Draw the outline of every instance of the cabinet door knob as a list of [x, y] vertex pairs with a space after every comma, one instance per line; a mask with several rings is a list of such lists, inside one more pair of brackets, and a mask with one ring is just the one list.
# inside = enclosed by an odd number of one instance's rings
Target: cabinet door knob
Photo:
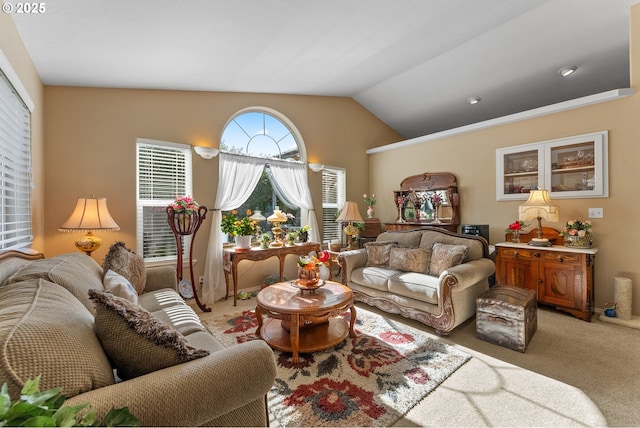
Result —
[[515, 260], [516, 259], [519, 257], [519, 253], [515, 253], [514, 256]]
[[562, 256], [558, 256], [557, 260], [559, 260], [557, 261], [561, 263], [563, 262], [563, 258]]
[[541, 256], [541, 254], [537, 252], [536, 251], [533, 255], [535, 256], [533, 257], [540, 258]]

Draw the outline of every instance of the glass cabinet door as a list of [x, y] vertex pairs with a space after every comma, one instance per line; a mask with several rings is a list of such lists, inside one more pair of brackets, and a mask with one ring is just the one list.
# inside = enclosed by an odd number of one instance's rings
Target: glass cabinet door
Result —
[[530, 191], [539, 187], [548, 190], [551, 198], [584, 198], [608, 196], [608, 181], [607, 161], [608, 131], [594, 133], [548, 141], [496, 149], [496, 190], [497, 200], [526, 200]]
[[543, 179], [541, 172], [543, 152], [539, 146], [526, 145], [522, 146], [506, 148], [497, 150], [497, 200], [505, 200], [524, 199], [528, 198], [528, 193], [533, 190], [542, 185]]
[[584, 136], [574, 137], [558, 142], [546, 144], [545, 156], [548, 160], [549, 167], [546, 172], [545, 180], [548, 184], [551, 198], [594, 197], [601, 197], [608, 196], [608, 180], [605, 172], [607, 151], [605, 134], [597, 133]]

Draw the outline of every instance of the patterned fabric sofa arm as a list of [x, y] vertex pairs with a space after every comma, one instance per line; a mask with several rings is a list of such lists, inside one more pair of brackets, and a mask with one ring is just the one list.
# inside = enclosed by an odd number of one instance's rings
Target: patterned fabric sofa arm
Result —
[[448, 276], [451, 276], [455, 278], [455, 282], [457, 282], [456, 289], [459, 290], [469, 287], [481, 281], [485, 280], [496, 271], [494, 262], [489, 259], [483, 258], [484, 259], [473, 260], [450, 268], [441, 274], [441, 283], [445, 283], [444, 278]]
[[339, 262], [341, 267], [343, 279], [343, 284], [347, 284], [348, 281], [350, 281], [351, 275], [354, 269], [366, 266], [367, 258], [367, 254], [366, 249], [355, 249], [357, 250], [352, 250], [341, 252], [338, 257]]

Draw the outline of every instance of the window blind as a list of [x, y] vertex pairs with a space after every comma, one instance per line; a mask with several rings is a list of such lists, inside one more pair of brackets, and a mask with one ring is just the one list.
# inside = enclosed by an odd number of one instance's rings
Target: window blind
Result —
[[[177, 196], [192, 196], [192, 188], [191, 151], [188, 145], [143, 139], [137, 140], [137, 251], [146, 261], [172, 259], [176, 259], [177, 251], [175, 237], [167, 222], [166, 208]], [[184, 237], [183, 250], [188, 251], [190, 243], [190, 237]]]
[[345, 195], [346, 191], [346, 177], [345, 170], [340, 168], [325, 167], [322, 171], [322, 216], [323, 242], [341, 240], [342, 230], [340, 224], [335, 222], [335, 220], [346, 199]]
[[29, 110], [18, 93], [0, 69], [0, 218], [0, 250], [29, 247], [33, 239], [31, 223], [31, 177], [30, 136], [31, 116]]

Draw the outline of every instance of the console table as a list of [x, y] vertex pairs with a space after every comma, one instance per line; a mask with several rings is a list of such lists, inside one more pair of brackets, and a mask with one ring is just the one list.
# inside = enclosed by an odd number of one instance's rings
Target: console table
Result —
[[226, 291], [225, 299], [228, 299], [229, 289], [229, 276], [231, 275], [233, 280], [234, 302], [235, 307], [237, 304], [237, 292], [238, 288], [237, 279], [237, 269], [239, 262], [243, 260], [256, 261], [261, 261], [273, 257], [278, 257], [279, 261], [279, 280], [283, 281], [284, 262], [287, 255], [294, 255], [303, 256], [308, 254], [313, 251], [320, 252], [320, 243], [304, 243], [297, 245], [262, 249], [258, 247], [253, 247], [249, 249], [238, 250], [234, 248], [227, 248], [223, 250], [223, 267], [225, 275]]

